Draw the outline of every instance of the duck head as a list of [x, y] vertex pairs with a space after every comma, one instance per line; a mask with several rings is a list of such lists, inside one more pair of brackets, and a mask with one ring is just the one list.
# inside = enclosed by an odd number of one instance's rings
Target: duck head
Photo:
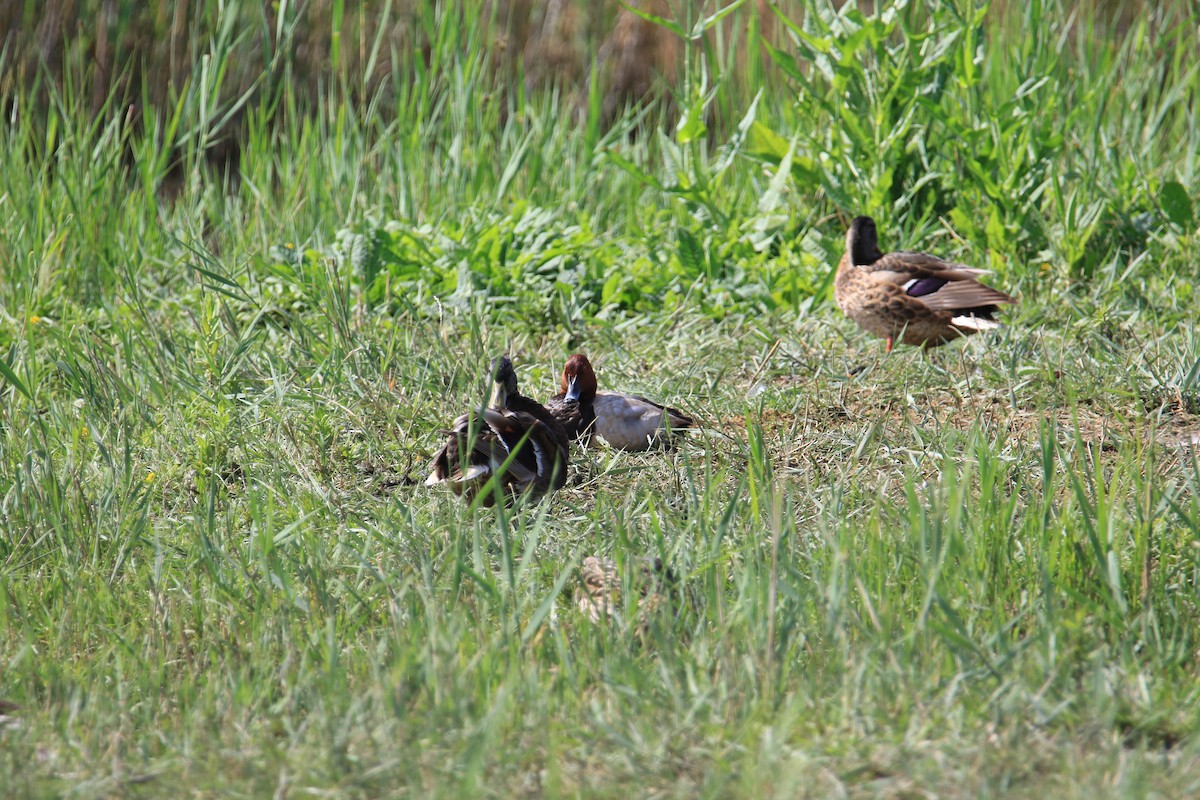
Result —
[[850, 256], [852, 264], [856, 266], [872, 264], [883, 256], [878, 246], [876, 225], [874, 220], [868, 216], [859, 216], [852, 221], [846, 236], [847, 251]]
[[517, 394], [518, 390], [517, 378], [511, 361], [506, 355], [492, 361], [491, 370], [493, 381], [490, 408], [502, 409], [506, 408], [508, 397]]
[[595, 397], [597, 389], [597, 380], [589, 359], [584, 354], [573, 354], [567, 361], [563, 370], [561, 388], [565, 400], [576, 401], [591, 399]]

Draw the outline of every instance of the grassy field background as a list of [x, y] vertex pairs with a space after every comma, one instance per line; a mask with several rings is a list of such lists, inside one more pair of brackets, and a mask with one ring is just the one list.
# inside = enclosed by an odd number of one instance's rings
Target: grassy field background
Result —
[[[1200, 18], [1165, 0], [1116, 18], [1100, 4], [882, 4], [876, 15], [808, 0], [788, 6], [681, 4], [652, 7], [674, 66], [648, 94], [623, 92], [616, 71], [638, 18], [609, 7], [579, 15], [575, 72], [530, 80], [536, 55], [493, 4], [449, 11], [426, 2], [369, 7], [397, 22], [349, 27], [341, 4], [181, 3], [186, 58], [167, 46], [165, 4], [81, 3], [70, 12], [108, 21], [45, 35], [31, 4], [3, 6], [10, 32], [0, 59], [0, 415], [0, 793], [15, 796], [443, 796], [1180, 797], [1200, 794], [1199, 679], [1200, 214]], [[527, 394], [549, 397], [566, 356], [581, 349], [597, 364], [602, 385], [645, 393], [695, 414], [705, 426], [671, 454], [573, 449], [571, 483], [540, 506], [478, 511], [419, 483], [446, 423], [481, 400], [488, 359], [509, 352]], [[990, 281], [1021, 298], [1006, 330], [930, 352], [884, 349], [839, 314], [830, 292], [846, 224], [856, 212], [877, 217], [884, 249], [925, 249], [995, 271]], [[630, 590], [611, 625], [593, 625], [576, 606], [583, 558], [612, 557], [631, 585], [641, 556], [658, 556], [680, 576], [675, 601], [643, 614]]]

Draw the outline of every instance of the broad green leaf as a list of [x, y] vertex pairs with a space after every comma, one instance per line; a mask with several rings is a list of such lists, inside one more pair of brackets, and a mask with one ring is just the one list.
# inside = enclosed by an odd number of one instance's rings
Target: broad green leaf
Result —
[[864, 128], [853, 109], [848, 107], [842, 107], [839, 121], [843, 132], [848, 135], [851, 141], [858, 150], [865, 154], [870, 153], [873, 149], [873, 141]]
[[678, 144], [670, 139], [660, 127], [657, 136], [665, 173], [674, 179], [675, 184], [673, 188], [681, 187], [685, 188], [691, 185], [690, 177], [684, 166], [684, 154]]
[[825, 55], [831, 55], [833, 51], [833, 41], [829, 38], [814, 36], [799, 28], [793, 28], [800, 38], [820, 54]]
[[809, 82], [798, 65], [795, 57], [775, 47], [764, 38], [762, 44], [773, 63], [778, 67], [790, 78], [805, 85]]
[[757, 207], [760, 214], [766, 214], [772, 212], [778, 208], [782, 199], [782, 194], [786, 186], [786, 182], [791, 175], [791, 168], [797, 137], [794, 135], [784, 156], [780, 162], [779, 166], [768, 185], [768, 189], [761, 197]]
[[1159, 203], [1166, 217], [1173, 223], [1184, 228], [1188, 228], [1192, 225], [1194, 218], [1194, 211], [1192, 203], [1187, 191], [1180, 182], [1171, 180], [1165, 183], [1159, 193]]
[[895, 168], [890, 166], [882, 169], [875, 178], [871, 187], [870, 202], [873, 207], [885, 207], [890, 204]]
[[791, 173], [799, 188], [805, 191], [810, 191], [818, 184], [820, 179], [816, 162], [810, 157], [793, 153], [791, 165]]
[[1007, 237], [1007, 232], [1001, 218], [997, 207], [993, 205], [990, 212], [986, 230], [987, 239], [989, 246], [999, 250]]
[[776, 133], [761, 122], [754, 121], [750, 127], [746, 142], [746, 151], [759, 158], [777, 163], [782, 160], [789, 150], [789, 140]]
[[680, 119], [676, 131], [676, 139], [679, 144], [684, 145], [703, 137], [707, 134], [707, 128], [704, 123], [704, 114], [707, 103], [702, 97], [691, 104], [686, 115]]
[[622, 286], [625, 277], [624, 273], [618, 271], [609, 276], [603, 286], [601, 296], [601, 304], [605, 306], [618, 301], [620, 298]]
[[860, 58], [860, 52], [869, 35], [869, 29], [864, 27], [855, 32], [839, 43], [840, 56], [838, 59], [838, 65], [845, 68]]
[[511, 182], [515, 177], [522, 166], [533, 134], [529, 133], [523, 138], [514, 154], [510, 157], [495, 191], [495, 200], [497, 204], [501, 203]]
[[756, 120], [751, 126], [747, 137], [745, 151], [750, 155], [772, 164], [778, 165], [786, 158], [790, 158], [790, 172], [797, 185], [804, 190], [809, 190], [819, 182], [818, 168], [812, 158], [797, 153], [791, 142]]
[[689, 277], [696, 277], [704, 272], [706, 265], [705, 250], [699, 239], [689, 230], [681, 228], [677, 232], [678, 251], [677, 252], [680, 263]]
[[7, 363], [2, 359], [0, 359], [0, 377], [1, 377], [29, 399], [33, 400], [31, 393]]

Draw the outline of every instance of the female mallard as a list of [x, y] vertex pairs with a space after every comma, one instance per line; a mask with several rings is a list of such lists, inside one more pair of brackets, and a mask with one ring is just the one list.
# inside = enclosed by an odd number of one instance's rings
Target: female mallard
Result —
[[891, 352], [895, 339], [909, 345], [938, 346], [959, 337], [1001, 326], [993, 317], [1001, 304], [1013, 304], [1017, 301], [1009, 295], [978, 282], [977, 277], [988, 272], [945, 261], [932, 255], [915, 252], [882, 253], [878, 246], [875, 221], [869, 217], [859, 216], [853, 220], [846, 236], [847, 249], [839, 264], [835, 281], [835, 297], [843, 312], [865, 330], [885, 339], [887, 352]]
[[[528, 494], [536, 500], [565, 484], [569, 449], [566, 435], [557, 421], [544, 407], [519, 393], [516, 376], [510, 359], [503, 357], [493, 362], [494, 385], [489, 407], [458, 417], [447, 435], [447, 441], [434, 457], [426, 486], [446, 482], [454, 492], [471, 500], [494, 474], [499, 474], [499, 482], [508, 495]], [[490, 493], [481, 500], [484, 506], [493, 506], [494, 497]]]
[[596, 376], [587, 357], [576, 353], [568, 359], [562, 373], [561, 392], [547, 401], [546, 407], [561, 423], [568, 436], [587, 444], [594, 433], [604, 439], [610, 446], [627, 451], [642, 451], [661, 441], [671, 432], [694, 426], [694, 420], [676, 409], [664, 406], [640, 396], [614, 392], [598, 392]]
[[[681, 609], [678, 593], [679, 581], [675, 573], [655, 557], [641, 557], [626, 563], [634, 570], [628, 585], [634, 595], [628, 609], [637, 611], [637, 633], [644, 635], [648, 633], [654, 616], [659, 609], [667, 607], [677, 614]], [[621, 597], [622, 580], [615, 562], [589, 555], [580, 566], [583, 582], [582, 591], [577, 594], [577, 607], [591, 623], [598, 623], [619, 619], [626, 606]]]

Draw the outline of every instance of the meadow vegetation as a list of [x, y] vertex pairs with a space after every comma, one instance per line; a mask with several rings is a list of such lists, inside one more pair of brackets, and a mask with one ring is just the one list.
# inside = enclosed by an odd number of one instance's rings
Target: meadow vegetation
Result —
[[[495, 4], [461, 9], [419, 0], [398, 5], [422, 43], [396, 46], [391, 25], [358, 26], [349, 59], [335, 2], [323, 30], [291, 4], [201, 3], [175, 83], [151, 90], [155, 72], [118, 64], [99, 78], [80, 30], [49, 65], [10, 36], [0, 62], [0, 446], [0, 789], [14, 796], [494, 795], [783, 797], [1194, 796], [1200, 793], [1200, 466], [1200, 213], [1200, 18], [1168, 0], [1149, 0], [1117, 24], [1091, 4], [880, 3], [877, 14], [821, 3], [670, 4], [655, 24], [680, 42], [678, 73], [663, 97], [613, 111], [598, 65], [568, 80], [525, 81], [525, 64], [504, 51]], [[444, 427], [483, 398], [487, 361], [509, 352], [528, 395], [549, 397], [568, 353], [588, 352], [606, 385], [671, 402], [704, 423], [675, 452], [638, 454], [574, 448], [570, 484], [543, 504], [481, 510], [419, 484]], [[884, 348], [839, 314], [830, 289], [847, 222], [857, 212], [877, 218], [884, 249], [924, 249], [994, 271], [989, 281], [1020, 298], [1004, 330], [930, 352]], [[612, 557], [630, 582], [642, 556], [659, 556], [679, 577], [675, 600], [641, 616], [633, 592], [610, 624], [593, 625], [575, 604], [584, 557]], [[125, 42], [142, 17], [115, 3], [111, 41]], [[312, 71], [298, 39], [325, 43], [333, 69]], [[590, 60], [604, 37], [579, 35]]]

